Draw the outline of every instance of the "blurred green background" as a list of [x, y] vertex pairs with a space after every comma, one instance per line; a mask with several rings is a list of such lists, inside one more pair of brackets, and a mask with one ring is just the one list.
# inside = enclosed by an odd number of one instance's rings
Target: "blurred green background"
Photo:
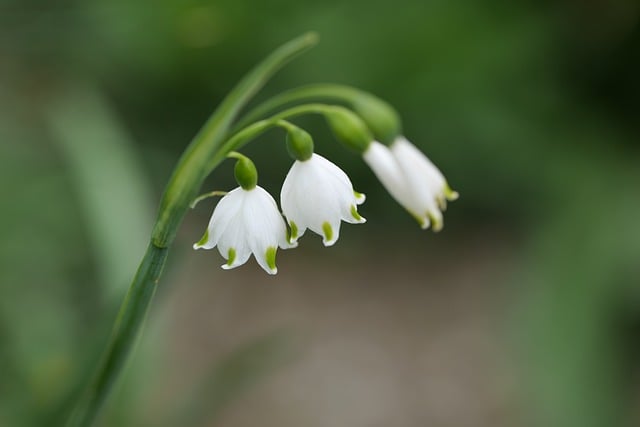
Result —
[[[258, 98], [306, 83], [335, 81], [368, 90], [391, 102], [403, 115], [405, 132], [441, 168], [462, 199], [450, 205], [443, 233], [424, 232], [396, 205], [359, 158], [334, 142], [319, 118], [298, 121], [316, 135], [316, 150], [344, 168], [368, 199], [361, 209], [366, 225], [344, 227], [336, 247], [323, 249], [318, 236], [305, 236], [297, 250], [279, 253], [279, 275], [269, 278], [252, 262], [233, 272], [222, 272], [217, 251], [193, 253], [190, 248], [205, 227], [214, 202], [204, 202], [188, 215], [180, 233], [137, 352], [101, 416], [104, 426], [389, 426], [640, 426], [640, 81], [640, 3], [634, 0], [610, 0], [538, 2], [414, 0], [379, 1], [99, 0], [2, 0], [0, 7], [0, 409], [0, 426], [55, 426], [63, 420], [76, 391], [104, 348], [116, 311], [147, 242], [159, 197], [177, 158], [222, 97], [246, 71], [279, 44], [308, 30], [319, 31], [322, 44], [280, 72]], [[261, 184], [276, 196], [289, 165], [281, 134], [274, 131], [246, 149], [259, 167]], [[214, 173], [202, 191], [234, 187], [231, 165], [224, 165]]]

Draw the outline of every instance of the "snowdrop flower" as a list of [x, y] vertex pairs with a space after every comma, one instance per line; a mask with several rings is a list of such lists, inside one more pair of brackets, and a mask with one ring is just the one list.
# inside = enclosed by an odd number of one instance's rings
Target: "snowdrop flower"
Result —
[[446, 207], [446, 200], [454, 200], [458, 198], [458, 194], [451, 190], [444, 177], [437, 167], [418, 149], [403, 136], [398, 136], [388, 147], [376, 141], [371, 142], [370, 146], [364, 151], [363, 156], [365, 161], [392, 196], [415, 217], [424, 230], [431, 225], [434, 231], [440, 231], [443, 226], [443, 217], [442, 212]]
[[227, 261], [221, 268], [226, 269], [231, 269], [245, 264], [252, 253], [260, 266], [269, 274], [276, 274], [277, 270], [275, 262], [277, 248], [288, 248], [293, 246], [287, 242], [286, 233], [286, 225], [272, 196], [262, 188], [256, 185], [257, 179], [257, 173], [253, 164], [248, 158], [242, 156], [236, 165], [236, 178], [241, 186], [226, 194], [220, 201], [215, 208], [206, 231], [201, 240], [193, 245], [194, 249], [211, 249], [217, 246], [220, 253]]
[[[415, 191], [417, 196], [428, 191], [435, 200], [442, 211], [446, 210], [447, 200], [454, 201], [459, 197], [458, 193], [452, 190], [440, 170], [414, 145], [403, 136], [398, 136], [391, 145], [390, 149], [398, 163], [405, 173], [409, 181], [413, 183], [419, 183], [421, 180], [428, 185], [415, 185]], [[428, 197], [427, 194], [422, 194], [423, 197]]]
[[356, 116], [336, 109], [328, 119], [334, 133], [341, 141], [361, 154], [381, 182], [394, 198], [417, 219], [422, 228], [432, 227], [434, 231], [439, 231], [443, 225], [442, 211], [446, 208], [446, 200], [456, 200], [458, 194], [451, 190], [441, 172], [428, 158], [402, 135], [402, 128], [399, 115], [391, 105], [372, 95], [355, 90], [341, 92], [354, 109]]
[[349, 223], [363, 223], [367, 221], [357, 212], [357, 205], [361, 204], [366, 200], [364, 194], [355, 192], [348, 176], [337, 166], [325, 158], [315, 153], [308, 159], [303, 161], [297, 160], [288, 173], [283, 184], [281, 194], [281, 206], [291, 228], [291, 240], [293, 244], [303, 235], [307, 228], [323, 237], [323, 245], [328, 246], [333, 245], [339, 237], [340, 225], [342, 220]]
[[283, 212], [288, 221], [291, 231], [290, 241], [295, 244], [308, 228], [323, 237], [323, 245], [332, 246], [339, 237], [341, 220], [351, 223], [363, 223], [367, 221], [357, 212], [357, 205], [364, 203], [365, 195], [354, 191], [352, 183], [346, 174], [337, 166], [325, 158], [313, 152], [313, 140], [307, 132], [287, 122], [281, 122], [282, 126], [287, 129], [287, 148], [291, 157], [296, 160], [288, 173], [282, 187], [280, 200]]

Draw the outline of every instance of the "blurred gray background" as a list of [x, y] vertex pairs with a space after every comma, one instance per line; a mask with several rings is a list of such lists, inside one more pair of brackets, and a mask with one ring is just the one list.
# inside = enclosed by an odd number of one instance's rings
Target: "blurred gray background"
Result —
[[[297, 250], [278, 252], [279, 275], [269, 278], [254, 262], [225, 273], [217, 251], [191, 251], [205, 228], [215, 201], [208, 200], [189, 213], [178, 236], [140, 345], [98, 424], [106, 426], [488, 426], [603, 427], [640, 425], [640, 262], [640, 150], [640, 4], [634, 0], [530, 2], [482, 1], [246, 1], [2, 0], [0, 7], [0, 341], [0, 426], [54, 426], [63, 420], [77, 388], [104, 348], [112, 321], [146, 245], [161, 192], [181, 152], [232, 85], [275, 46], [308, 30], [319, 31], [321, 44], [280, 72], [256, 100], [308, 82], [337, 82], [368, 90], [391, 102], [403, 116], [406, 135], [439, 166], [462, 198], [449, 206], [442, 233], [423, 232], [388, 195], [360, 159], [335, 142], [318, 117], [297, 121], [315, 135], [317, 151], [341, 166], [368, 197], [360, 212], [369, 220], [365, 225], [343, 226], [337, 246], [323, 249], [320, 237], [306, 234]], [[272, 132], [245, 149], [259, 167], [261, 184], [276, 196], [290, 164], [280, 133]], [[223, 164], [207, 181], [202, 191], [233, 188], [232, 164]]]

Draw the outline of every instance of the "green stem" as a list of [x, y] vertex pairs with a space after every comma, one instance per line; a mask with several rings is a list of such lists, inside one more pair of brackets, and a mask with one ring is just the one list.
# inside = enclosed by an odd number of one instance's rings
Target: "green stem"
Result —
[[202, 201], [203, 200], [213, 197], [219, 196], [220, 197], [224, 196], [228, 193], [225, 191], [214, 190], [203, 194], [194, 199], [190, 206], [192, 209], [196, 207], [198, 203]]
[[122, 369], [133, 348], [151, 302], [170, 247], [181, 221], [209, 171], [207, 167], [210, 160], [220, 148], [221, 144], [228, 135], [229, 127], [241, 109], [275, 72], [290, 60], [316, 43], [316, 34], [309, 33], [291, 41], [276, 50], [244, 77], [222, 102], [184, 152], [171, 177], [161, 201], [157, 222], [154, 227], [148, 249], [133, 280], [114, 325], [110, 343], [94, 376], [79, 399], [67, 423], [67, 427], [85, 427], [91, 425]]
[[363, 96], [374, 96], [366, 92], [346, 85], [330, 84], [313, 84], [289, 90], [275, 96], [264, 102], [247, 113], [243, 117], [233, 128], [233, 133], [241, 129], [272, 112], [285, 106], [293, 103], [323, 100], [336, 101], [351, 104], [356, 97]]
[[228, 134], [229, 127], [241, 109], [275, 72], [290, 60], [315, 44], [318, 36], [310, 32], [280, 47], [249, 73], [231, 92], [223, 101], [206, 123], [183, 154], [168, 184], [160, 205], [160, 213], [152, 234], [152, 242], [159, 247], [167, 247], [172, 241], [180, 223], [191, 201], [196, 197], [202, 182], [207, 176], [209, 171], [206, 166]]
[[111, 341], [108, 351], [103, 358], [101, 367], [94, 380], [88, 387], [78, 403], [67, 425], [80, 426], [90, 425], [111, 388], [135, 342], [136, 335], [143, 322], [156, 289], [168, 252], [168, 248], [159, 248], [150, 244], [127, 293], [113, 327]]
[[345, 104], [352, 109], [362, 119], [377, 141], [390, 145], [396, 138], [402, 134], [402, 123], [397, 111], [388, 103], [372, 94], [349, 86], [333, 84], [315, 84], [301, 87], [284, 92], [270, 99], [252, 110], [243, 117], [234, 128], [234, 131], [242, 128], [248, 124], [257, 120], [272, 112], [291, 104], [304, 102], [329, 101]]
[[286, 127], [286, 122], [282, 121], [288, 119], [307, 114], [325, 114], [342, 107], [331, 105], [315, 103], [316, 104], [306, 104], [290, 108], [263, 120], [258, 121], [238, 131], [223, 144], [220, 149], [210, 160], [208, 167], [209, 172], [216, 168], [226, 157], [228, 153], [240, 148], [263, 133], [275, 127]]

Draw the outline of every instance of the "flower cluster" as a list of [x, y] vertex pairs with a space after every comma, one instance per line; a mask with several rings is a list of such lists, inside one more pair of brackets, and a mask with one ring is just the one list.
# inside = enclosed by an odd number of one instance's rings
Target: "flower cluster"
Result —
[[[331, 246], [336, 242], [339, 236], [341, 221], [352, 223], [362, 223], [366, 220], [357, 212], [357, 206], [365, 201], [365, 196], [354, 191], [351, 181], [339, 167], [320, 155], [313, 153], [309, 158], [295, 161], [284, 181], [280, 197], [282, 209], [290, 228], [289, 234], [274, 198], [257, 183], [257, 175], [252, 162], [243, 155], [236, 165], [236, 178], [240, 186], [226, 194], [216, 206], [203, 238], [194, 245], [194, 249], [211, 249], [217, 246], [220, 253], [227, 261], [221, 268], [230, 269], [245, 263], [252, 253], [261, 267], [269, 274], [276, 274], [275, 256], [278, 247], [284, 249], [296, 247], [297, 241], [308, 229], [322, 236], [324, 245]], [[242, 169], [249, 169], [248, 173]]]
[[[364, 194], [354, 191], [353, 185], [346, 173], [333, 163], [314, 151], [312, 138], [307, 132], [284, 120], [277, 120], [274, 124], [287, 130], [287, 148], [294, 161], [283, 183], [280, 195], [280, 209], [272, 196], [257, 184], [257, 172], [252, 160], [234, 151], [227, 156], [237, 159], [235, 174], [239, 187], [225, 194], [214, 210], [206, 232], [200, 241], [194, 245], [194, 249], [210, 249], [217, 247], [220, 253], [227, 261], [221, 268], [230, 269], [244, 264], [252, 253], [260, 266], [269, 274], [277, 273], [275, 260], [277, 248], [294, 248], [307, 229], [321, 236], [325, 246], [332, 246], [338, 239], [342, 221], [357, 224], [367, 221], [358, 213], [358, 206], [366, 200]], [[368, 105], [353, 103], [354, 111], [341, 107], [328, 107], [324, 112], [328, 123], [338, 140], [357, 150], [392, 197], [416, 219], [423, 229], [430, 228], [438, 232], [443, 226], [443, 215], [447, 202], [457, 199], [458, 194], [450, 188], [442, 173], [420, 150], [399, 133], [399, 125], [392, 121], [396, 114], [388, 113], [385, 122], [393, 124], [393, 133], [376, 121], [388, 106], [375, 98], [368, 97]], [[372, 102], [379, 103], [370, 109]]]

